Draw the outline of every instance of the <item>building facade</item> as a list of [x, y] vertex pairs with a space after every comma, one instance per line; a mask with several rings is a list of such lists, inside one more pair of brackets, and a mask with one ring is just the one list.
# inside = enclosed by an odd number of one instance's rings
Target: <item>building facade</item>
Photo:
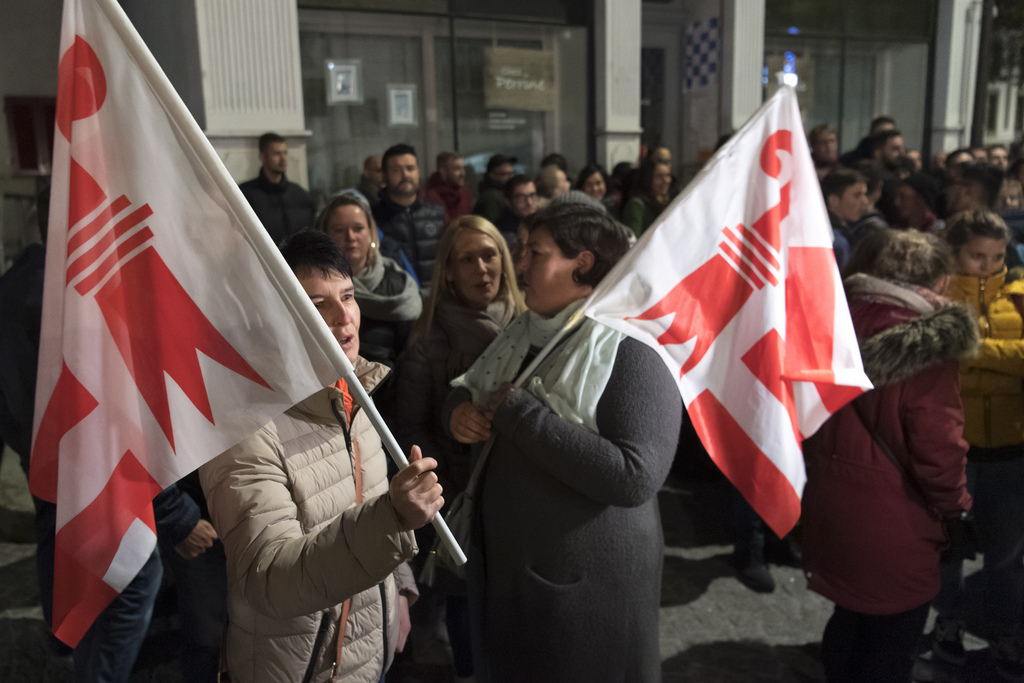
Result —
[[[866, 0], [858, 4], [829, 0], [589, 0], [303, 0], [119, 0], [236, 180], [254, 178], [258, 169], [256, 139], [270, 129], [289, 139], [289, 177], [321, 197], [357, 184], [363, 159], [401, 141], [417, 148], [423, 177], [433, 171], [436, 153], [458, 149], [479, 173], [492, 153], [515, 156], [523, 170], [535, 170], [544, 154], [556, 151], [568, 157], [571, 172], [594, 160], [609, 169], [621, 161], [637, 162], [643, 145], [665, 145], [673, 152], [678, 174], [688, 179], [711, 153], [720, 137], [737, 130], [777, 86], [779, 75], [796, 78], [806, 129], [825, 122], [839, 129], [843, 150], [855, 145], [875, 115], [894, 115], [910, 147], [933, 151], [962, 147], [969, 138], [977, 61], [981, 0]], [[46, 99], [55, 96], [61, 0], [0, 0], [6, 20], [0, 28], [0, 93], [6, 102], [39, 99], [33, 130], [26, 134], [8, 111], [0, 144], [0, 189], [4, 196], [0, 269], [35, 235], [30, 226], [35, 195], [46, 185]], [[1001, 137], [1021, 115], [1016, 92], [998, 93]], [[21, 159], [28, 134], [41, 141], [34, 164]]]

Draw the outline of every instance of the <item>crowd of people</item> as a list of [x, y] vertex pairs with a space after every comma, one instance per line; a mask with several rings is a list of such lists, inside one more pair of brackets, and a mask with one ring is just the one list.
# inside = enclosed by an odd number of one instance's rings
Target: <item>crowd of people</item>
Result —
[[[159, 547], [150, 570], [111, 605], [111, 615], [143, 613], [122, 633], [91, 631], [75, 654], [82, 680], [125, 680], [141, 644], [163, 563], [176, 577], [185, 679], [249, 681], [380, 681], [415, 626], [427, 634], [443, 620], [458, 681], [659, 681], [658, 619], [663, 551], [657, 495], [671, 468], [687, 418], [674, 377], [650, 348], [575, 312], [601, 279], [668, 207], [677, 188], [669, 149], [655, 146], [638, 165], [586, 166], [573, 176], [563, 156], [550, 153], [532, 175], [503, 153], [491, 156], [475, 193], [467, 186], [464, 158], [444, 152], [424, 185], [415, 148], [401, 143], [365, 160], [358, 186], [337, 191], [321, 207], [287, 176], [287, 143], [271, 133], [260, 138], [261, 172], [242, 191], [411, 459], [409, 468], [395, 472], [379, 438], [344, 379], [322, 389], [166, 491], [155, 502]], [[764, 551], [773, 541], [806, 570], [809, 587], [836, 603], [821, 646], [828, 681], [909, 681], [913, 667], [962, 666], [966, 625], [990, 641], [991, 669], [1005, 680], [1024, 680], [1024, 267], [1023, 154], [999, 145], [936, 155], [926, 169], [888, 117], [879, 117], [856, 149], [840, 156], [836, 131], [820, 125], [808, 134], [866, 372], [876, 387], [837, 412], [804, 446], [808, 478], [798, 538], [774, 539], [738, 493], [732, 506], [737, 577], [756, 592], [774, 590]], [[443, 505], [471, 493], [473, 512], [466, 570], [425, 562], [436, 539], [429, 521]], [[40, 580], [47, 617], [53, 560], [41, 531]], [[963, 560], [982, 554], [979, 597], [964, 588]], [[52, 541], [53, 509], [40, 507], [40, 526]], [[933, 632], [922, 634], [931, 607], [939, 611]]]

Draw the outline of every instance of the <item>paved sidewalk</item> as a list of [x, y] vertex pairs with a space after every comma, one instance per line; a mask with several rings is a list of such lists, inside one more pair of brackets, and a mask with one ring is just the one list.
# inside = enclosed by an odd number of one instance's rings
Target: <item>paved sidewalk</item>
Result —
[[[771, 595], [756, 594], [737, 582], [731, 563], [732, 545], [724, 524], [728, 487], [721, 479], [673, 474], [659, 496], [666, 542], [661, 618], [661, 646], [664, 681], [759, 681], [806, 682], [823, 680], [819, 654], [821, 633], [831, 612], [831, 603], [808, 591], [800, 570], [774, 566], [770, 567], [778, 587]], [[0, 644], [0, 680], [10, 683], [71, 681], [71, 660], [52, 654], [38, 603], [32, 543], [0, 543]], [[175, 658], [177, 623], [173, 613], [173, 593], [169, 590], [163, 593], [132, 681], [170, 683], [182, 680]], [[415, 682], [451, 681], [450, 669], [436, 665], [417, 665], [410, 654], [400, 657], [387, 680]]]

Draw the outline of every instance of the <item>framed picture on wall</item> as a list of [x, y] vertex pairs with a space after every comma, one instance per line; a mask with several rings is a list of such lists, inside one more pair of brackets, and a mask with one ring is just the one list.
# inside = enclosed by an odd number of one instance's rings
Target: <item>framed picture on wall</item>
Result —
[[363, 104], [363, 91], [361, 75], [361, 59], [327, 59], [325, 62], [327, 105], [346, 104]]
[[416, 84], [389, 84], [387, 87], [389, 108], [388, 125], [392, 127], [417, 126], [416, 103]]

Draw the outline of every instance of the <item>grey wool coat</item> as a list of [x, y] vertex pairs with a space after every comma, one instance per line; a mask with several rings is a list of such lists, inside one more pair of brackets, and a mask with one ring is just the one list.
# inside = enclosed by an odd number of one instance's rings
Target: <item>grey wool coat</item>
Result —
[[[618, 348], [614, 369], [596, 410], [600, 435], [562, 419], [528, 391], [517, 389], [499, 406], [491, 423], [498, 434], [477, 493], [474, 524], [474, 541], [467, 567], [476, 676], [490, 682], [660, 681], [658, 622], [664, 544], [656, 495], [668, 474], [676, 450], [683, 406], [674, 378], [653, 350], [627, 337]], [[444, 424], [448, 425], [452, 409], [469, 398], [469, 392], [461, 388], [451, 393], [445, 405]]]

